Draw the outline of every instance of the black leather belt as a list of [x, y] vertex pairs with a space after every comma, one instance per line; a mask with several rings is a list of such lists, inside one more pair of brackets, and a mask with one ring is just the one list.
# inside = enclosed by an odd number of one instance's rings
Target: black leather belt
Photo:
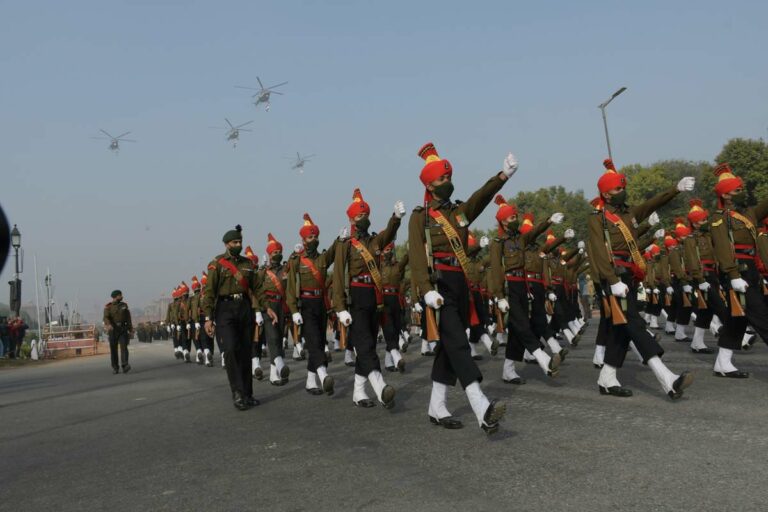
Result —
[[357, 283], [369, 284], [373, 284], [373, 280], [371, 276], [369, 275], [359, 275], [361, 276], [352, 277], [351, 280], [352, 282]]
[[460, 262], [458, 258], [454, 257], [435, 257], [434, 259], [435, 263], [450, 266], [456, 267], [460, 267]]
[[241, 294], [236, 294], [221, 296], [218, 297], [218, 300], [223, 302], [243, 300], [245, 296], [243, 295], [245, 294], [239, 293]]
[[307, 296], [318, 297], [322, 296], [322, 290], [318, 289], [301, 289], [300, 292], [302, 296]]

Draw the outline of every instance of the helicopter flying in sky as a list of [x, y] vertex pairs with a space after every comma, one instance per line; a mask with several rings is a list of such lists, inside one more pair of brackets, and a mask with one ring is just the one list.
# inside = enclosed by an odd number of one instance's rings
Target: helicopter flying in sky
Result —
[[259, 104], [265, 104], [266, 111], [269, 111], [270, 107], [270, 95], [273, 94], [282, 95], [283, 93], [273, 90], [276, 88], [287, 84], [289, 82], [284, 82], [265, 88], [259, 78], [257, 77], [259, 88], [255, 88], [246, 86], [233, 86], [237, 88], [245, 89], [257, 91], [257, 92], [251, 96], [255, 99], [254, 106], [258, 108]]
[[[306, 155], [301, 155], [297, 151], [296, 158], [293, 162], [291, 166], [291, 170], [297, 170], [301, 173], [303, 173], [305, 163], [315, 156], [314, 154]], [[292, 159], [294, 157], [289, 157]]]
[[239, 140], [239, 135], [242, 130], [248, 132], [252, 131], [251, 129], [243, 128], [253, 122], [253, 120], [248, 121], [239, 125], [235, 126], [226, 118], [224, 119], [229, 127], [212, 127], [214, 128], [227, 130], [226, 137], [226, 141], [233, 141], [233, 148], [237, 148], [237, 143]]
[[110, 140], [109, 149], [112, 150], [116, 155], [119, 151], [119, 142], [138, 142], [135, 140], [122, 138], [131, 133], [130, 131], [117, 136], [116, 137], [111, 135], [103, 129], [99, 129], [107, 137], [101, 136], [95, 137], [91, 137], [92, 139], [105, 140]]

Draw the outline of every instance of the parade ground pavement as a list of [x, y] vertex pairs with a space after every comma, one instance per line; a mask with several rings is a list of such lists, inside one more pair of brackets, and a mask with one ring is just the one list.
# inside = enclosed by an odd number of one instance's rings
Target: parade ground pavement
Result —
[[[673, 371], [692, 370], [697, 378], [680, 401], [671, 401], [661, 390], [653, 374], [630, 353], [618, 378], [635, 393], [631, 399], [600, 396], [596, 383], [598, 372], [592, 365], [596, 320], [592, 322], [578, 347], [572, 348], [556, 379], [547, 379], [535, 365], [517, 365], [527, 384], [518, 387], [501, 382], [502, 354], [479, 361], [487, 396], [507, 401], [508, 412], [498, 433], [490, 437], [481, 431], [459, 385], [449, 392], [449, 407], [466, 425], [461, 431], [432, 426], [427, 418], [432, 358], [419, 355], [419, 346], [408, 349], [406, 373], [383, 375], [398, 391], [394, 410], [354, 408], [352, 401], [353, 372], [336, 353], [329, 369], [337, 381], [334, 397], [305, 394], [306, 362], [289, 361], [291, 380], [285, 387], [272, 386], [266, 379], [253, 385], [262, 405], [241, 413], [233, 407], [225, 374], [216, 353], [217, 366], [209, 368], [174, 360], [169, 342], [130, 343], [132, 372], [113, 375], [106, 355], [0, 369], [0, 511], [254, 511], [463, 511], [766, 510], [768, 494], [768, 347], [760, 341], [749, 353], [737, 353], [734, 362], [752, 375], [747, 381], [716, 378], [711, 372], [715, 355], [692, 355], [687, 344], [664, 337], [665, 361]], [[708, 333], [708, 346], [717, 346]]]

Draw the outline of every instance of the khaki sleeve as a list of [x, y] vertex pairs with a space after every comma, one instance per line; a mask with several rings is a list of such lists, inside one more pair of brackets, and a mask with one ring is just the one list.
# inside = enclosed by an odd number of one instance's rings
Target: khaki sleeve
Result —
[[336, 248], [340, 241], [337, 236], [333, 241], [328, 249], [322, 253], [320, 257], [322, 258], [320, 265], [326, 267], [326, 269], [330, 268], [333, 264], [335, 259]]
[[401, 219], [397, 217], [393, 214], [390, 218], [386, 227], [382, 232], [378, 233], [375, 239], [375, 243], [378, 248], [382, 248], [387, 245], [394, 240], [401, 223]]
[[285, 301], [288, 308], [292, 315], [298, 312], [298, 294], [299, 290], [297, 288], [297, 275], [298, 270], [296, 267], [298, 258], [292, 257], [289, 261], [287, 274], [286, 293]]
[[651, 228], [651, 225], [647, 222], [643, 221], [639, 226], [638, 225], [636, 238], [639, 239], [649, 232]]
[[565, 242], [565, 238], [561, 236], [561, 237], [556, 238], [551, 244], [545, 244], [542, 249], [542, 250], [545, 254], [549, 254], [562, 244]]
[[534, 228], [527, 233], [522, 235], [521, 240], [524, 247], [532, 243], [551, 226], [551, 222], [547, 219], [546, 221], [538, 223]]
[[682, 265], [682, 254], [679, 245], [678, 248], [671, 251], [669, 259], [671, 272], [674, 273], [678, 280], [680, 280], [683, 284], [687, 284], [688, 279], [684, 269]]
[[106, 325], [114, 325], [114, 324], [111, 317], [111, 312], [109, 306], [105, 306], [103, 316], [103, 323]]
[[740, 277], [738, 266], [733, 254], [733, 250], [730, 238], [728, 234], [728, 229], [727, 220], [721, 217], [718, 221], [711, 223], [711, 234], [715, 258], [718, 263], [720, 271], [727, 274], [730, 279], [736, 279]]
[[205, 288], [205, 293], [203, 303], [203, 312], [206, 319], [213, 320], [214, 318], [214, 313], [215, 301], [217, 300], [219, 275], [218, 268], [213, 261], [208, 268], [208, 276]]
[[641, 222], [649, 217], [651, 213], [652, 213], [660, 208], [676, 197], [679, 192], [676, 187], [672, 187], [664, 191], [663, 191], [641, 204], [631, 208], [632, 213], [636, 221]]
[[411, 272], [411, 279], [413, 287], [413, 294], [421, 295], [414, 299], [418, 300], [426, 293], [433, 290], [429, 277], [427, 257], [425, 246], [426, 243], [424, 229], [424, 210], [416, 210], [411, 215], [409, 222], [409, 261]]
[[756, 225], [759, 225], [766, 216], [768, 216], [768, 199], [766, 199], [757, 204], [753, 209], [753, 214], [755, 217]]
[[501, 299], [505, 297], [504, 285], [505, 279], [503, 264], [503, 249], [502, 242], [496, 239], [490, 241], [489, 250], [490, 265], [489, 274], [489, 293], [497, 299]]
[[409, 253], [405, 253], [401, 259], [398, 263], [397, 273], [398, 277], [398, 280], [402, 280], [409, 262]]
[[610, 286], [615, 284], [620, 280], [617, 276], [610, 256], [604, 243], [604, 237], [601, 214], [592, 214], [588, 220], [588, 243], [590, 259], [595, 277], [601, 280], [606, 280]]
[[461, 204], [458, 209], [462, 213], [466, 216], [469, 223], [472, 223], [483, 211], [492, 200], [496, 194], [502, 189], [507, 180], [501, 178], [501, 172], [486, 182], [483, 186], [471, 195], [467, 201]]
[[346, 285], [347, 286], [345, 273], [346, 271], [346, 264], [349, 248], [349, 242], [337, 243], [334, 259], [333, 278], [334, 283], [332, 296], [334, 309], [338, 313], [347, 309]]

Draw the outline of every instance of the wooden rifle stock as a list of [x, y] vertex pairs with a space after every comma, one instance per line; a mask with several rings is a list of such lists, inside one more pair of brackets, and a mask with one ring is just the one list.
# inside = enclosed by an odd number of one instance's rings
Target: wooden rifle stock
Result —
[[616, 296], [612, 295], [609, 298], [610, 308], [612, 320], [613, 325], [625, 325], [627, 322], [626, 317], [622, 308], [621, 304]]
[[339, 346], [342, 351], [346, 350], [347, 344], [347, 327], [345, 326], [340, 322], [339, 323]]
[[258, 342], [260, 337], [261, 330], [261, 326], [257, 324], [256, 323], [254, 330], [254, 335], [253, 340], [254, 342]]
[[493, 312], [496, 316], [496, 334], [502, 334], [504, 331], [504, 315], [498, 307], [494, 307]]
[[704, 298], [704, 293], [702, 290], [698, 290], [697, 293], [697, 308], [701, 310], [708, 309], [708, 306], [705, 299]]
[[292, 334], [294, 346], [300, 343], [300, 326], [294, 322], [292, 325]]
[[692, 307], [692, 304], [688, 293], [683, 292], [682, 295], [682, 304], [684, 308], [688, 308]]
[[611, 318], [611, 308], [610, 303], [607, 297], [603, 295], [602, 300], [602, 304], [604, 316], [606, 319]]
[[672, 296], [665, 292], [664, 306], [666, 307], [670, 307], [672, 304]]
[[426, 319], [426, 334], [428, 342], [432, 342], [439, 341], [440, 338], [437, 321], [436, 312], [432, 307], [427, 306], [425, 309]]
[[743, 295], [732, 289], [729, 292], [731, 315], [734, 317], [741, 317], [745, 316], [744, 308], [744, 304], [742, 303]]

